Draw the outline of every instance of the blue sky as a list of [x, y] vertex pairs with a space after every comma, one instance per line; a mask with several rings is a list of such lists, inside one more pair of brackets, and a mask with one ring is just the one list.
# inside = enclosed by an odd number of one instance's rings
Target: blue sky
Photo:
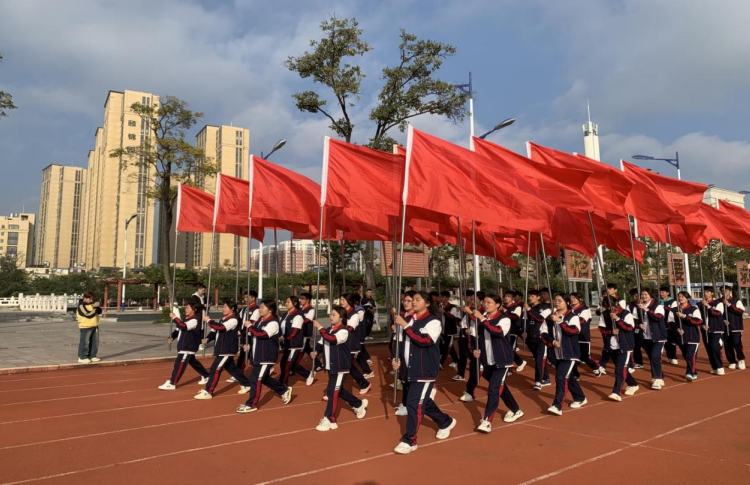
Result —
[[[319, 37], [319, 23], [330, 15], [357, 17], [373, 50], [359, 62], [367, 76], [359, 109], [355, 111], [355, 141], [365, 142], [373, 132], [366, 115], [377, 94], [381, 69], [395, 61], [399, 29], [456, 46], [459, 52], [445, 63], [439, 77], [463, 84], [472, 70], [475, 86], [475, 113], [478, 133], [506, 117], [517, 117], [517, 123], [490, 139], [520, 152], [526, 139], [567, 151], [583, 151], [581, 124], [586, 121], [586, 99], [590, 99], [594, 121], [600, 126], [602, 160], [613, 164], [636, 153], [668, 155], [679, 149], [684, 178], [737, 190], [750, 190], [750, 145], [748, 141], [750, 94], [750, 36], [746, 27], [750, 2], [728, 0], [711, 3], [699, 0], [541, 1], [395, 1], [299, 2], [83, 1], [69, 2], [0, 0], [0, 49], [6, 57], [0, 65], [0, 89], [11, 92], [19, 108], [0, 121], [0, 213], [38, 210], [41, 170], [50, 163], [85, 165], [96, 127], [101, 126], [106, 91], [129, 89], [175, 95], [206, 114], [202, 124], [233, 124], [251, 129], [251, 152], [268, 151], [277, 138], [286, 138], [289, 142], [273, 159], [319, 181], [323, 135], [331, 135], [322, 117], [296, 112], [290, 96], [294, 92], [315, 87], [283, 68], [284, 58], [304, 52], [310, 39]], [[468, 144], [468, 124], [457, 125], [432, 117], [415, 119], [414, 126], [460, 144]], [[644, 165], [674, 176], [668, 164]]]

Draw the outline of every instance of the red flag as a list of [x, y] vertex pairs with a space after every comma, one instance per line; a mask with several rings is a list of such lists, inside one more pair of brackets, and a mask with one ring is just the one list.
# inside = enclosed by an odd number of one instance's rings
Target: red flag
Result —
[[[627, 258], [632, 260], [633, 254], [631, 246], [631, 234], [629, 226], [629, 217], [615, 214], [607, 214], [607, 218], [612, 224], [612, 229], [607, 233], [606, 237], [598, 242], [608, 248], [617, 252]], [[635, 248], [636, 258], [637, 262], [644, 263], [643, 259], [646, 249], [645, 243], [633, 238], [633, 247]]]
[[679, 223], [667, 225], [650, 223], [638, 220], [638, 232], [640, 236], [649, 237], [655, 241], [667, 244], [671, 244], [682, 249], [682, 251], [691, 254], [698, 254], [703, 247], [707, 244], [708, 238], [703, 234], [706, 229], [706, 224], [684, 223]]
[[717, 239], [730, 246], [749, 249], [750, 247], [750, 234], [747, 230], [736, 218], [731, 216], [732, 213], [738, 213], [741, 208], [727, 207], [731, 204], [720, 204], [723, 210], [719, 210], [707, 204], [702, 203], [698, 212], [693, 214], [690, 219], [691, 222], [704, 223], [707, 227], [703, 235], [709, 239]]
[[532, 193], [523, 181], [510, 178], [492, 161], [471, 151], [419, 131], [410, 126], [408, 133], [406, 168], [406, 184], [403, 195], [403, 202], [410, 206], [427, 209], [443, 214], [459, 216], [467, 222], [474, 220], [540, 233], [549, 233], [553, 212], [550, 206]]
[[569, 168], [591, 172], [592, 174], [587, 180], [583, 190], [598, 212], [612, 212], [625, 214], [623, 207], [634, 184], [622, 172], [606, 164], [538, 145], [527, 141], [528, 156], [534, 161], [547, 165], [564, 169]]
[[[214, 196], [181, 183], [178, 187], [176, 227], [179, 232], [195, 232], [208, 233], [213, 232]], [[215, 229], [217, 233], [228, 233], [248, 238], [247, 220], [244, 225], [232, 225], [218, 224]], [[254, 225], [252, 229], [252, 238], [263, 242], [264, 232], [263, 228]]]
[[742, 207], [720, 200], [718, 200], [718, 206], [720, 211], [725, 214], [744, 229], [746, 232], [750, 232], [750, 212], [747, 211]]

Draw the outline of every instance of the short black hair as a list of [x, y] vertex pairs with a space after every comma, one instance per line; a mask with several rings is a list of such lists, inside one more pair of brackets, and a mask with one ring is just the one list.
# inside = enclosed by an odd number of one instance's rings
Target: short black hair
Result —
[[304, 292], [300, 294], [300, 298], [305, 298], [308, 300], [312, 300], [312, 294], [308, 292]]
[[204, 284], [200, 283], [197, 285], [197, 289], [199, 290], [202, 289], [206, 289], [206, 286]]
[[659, 289], [659, 291], [663, 291], [669, 293], [670, 291], [670, 287], [668, 286], [661, 286]]
[[630, 296], [635, 296], [639, 294], [638, 289], [639, 288], [631, 288], [629, 291]]
[[263, 300], [260, 304], [266, 306], [269, 310], [271, 314], [275, 316], [277, 313], [277, 306], [274, 300], [268, 299], [270, 300]]
[[534, 289], [530, 289], [527, 294], [527, 296], [535, 296], [540, 297], [541, 295], [541, 294], [540, 290]]
[[712, 286], [705, 286], [703, 289], [704, 292], [709, 291], [712, 293], [714, 293], [714, 287]]
[[615, 283], [607, 283], [607, 289], [612, 289], [616, 290], [618, 289], [618, 285]]
[[466, 290], [465, 291], [465, 296], [474, 296], [475, 294], [476, 293], [472, 290], [468, 289]]
[[485, 292], [484, 292], [480, 290], [476, 292], [476, 295], [478, 299], [482, 300], [486, 297]]
[[255, 290], [250, 290], [245, 292], [245, 295], [258, 299], [258, 292]]
[[447, 290], [444, 290], [440, 292], [440, 296], [450, 298], [451, 296], [451, 292]]

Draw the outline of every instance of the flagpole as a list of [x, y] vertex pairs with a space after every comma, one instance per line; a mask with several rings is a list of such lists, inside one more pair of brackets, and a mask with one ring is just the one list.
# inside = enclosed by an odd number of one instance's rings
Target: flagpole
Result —
[[278, 257], [279, 249], [278, 251], [277, 229], [275, 226], [273, 230], [274, 242], [274, 266], [275, 288], [275, 300], [277, 308], [279, 303], [279, 261]]
[[[588, 218], [594, 244], [596, 261], [599, 268], [599, 275], [601, 278], [601, 282], [604, 282], [605, 294], [607, 285], [606, 274], [604, 267], [603, 261], [603, 257], [599, 250], [598, 251], [599, 247], [592, 219], [591, 212], [587, 211]], [[597, 289], [599, 293], [600, 298], [603, 298], [602, 289], [600, 286], [600, 282], [597, 278]], [[611, 297], [607, 293], [607, 298], [610, 304], [610, 309], [612, 304]]]
[[[531, 237], [531, 233], [529, 230], [527, 240], [527, 248], [526, 269], [526, 273], [525, 290], [524, 297], [528, 303], [529, 280], [530, 264], [530, 257]], [[524, 334], [527, 334], [528, 326], [528, 315], [524, 307], [525, 316], [524, 325]], [[523, 339], [524, 350], [526, 349], [525, 344], [526, 338]]]
[[[478, 310], [480, 304], [477, 300], [477, 293], [479, 290], [479, 278], [478, 257], [476, 253], [476, 240], [475, 221], [472, 219], [472, 243], [473, 263], [475, 302]], [[477, 348], [479, 344], [479, 338], [478, 319], [474, 319], [475, 334], [477, 341]], [[481, 376], [481, 364], [480, 359], [476, 359], [477, 373], [477, 381], [478, 383]]]
[[333, 300], [334, 296], [333, 287], [333, 281], [331, 257], [331, 243], [329, 238], [327, 245], [327, 261], [329, 280], [329, 300], [328, 298], [329, 303], [328, 308], [329, 315], [332, 310], [333, 306]]
[[[173, 263], [173, 270], [172, 285], [170, 299], [170, 312], [174, 313], [172, 309], [173, 309], [175, 305], [174, 299], [176, 282], [176, 270], [177, 248], [177, 237], [179, 233], [175, 227], [175, 243]], [[168, 335], [168, 339], [171, 338], [172, 332], [172, 323], [170, 318], [170, 321]], [[168, 343], [168, 350], [172, 351], [171, 350], [171, 342]]]
[[392, 335], [390, 316], [391, 308], [395, 308], [395, 303], [391, 306], [392, 294], [391, 285], [389, 281], [388, 264], [387, 266], [386, 251], [384, 241], [380, 240], [381, 258], [381, 268], [384, 272], [386, 286], [385, 291], [387, 313], [386, 324], [387, 339], [390, 347], [390, 343]]
[[[215, 232], [216, 224], [214, 223], [212, 227], [212, 233], [210, 249], [209, 270], [208, 279], [208, 283], [206, 299], [207, 306], [204, 310], [204, 315], [210, 315], [210, 311], [211, 287], [212, 271], [214, 255], [214, 248]], [[207, 335], [205, 322], [202, 321], [201, 323], [203, 327], [203, 338], [205, 341]], [[202, 357], [205, 357], [205, 343], [202, 349]]]
[[[724, 243], [720, 239], [720, 260], [721, 266], [722, 288], [722, 294], [724, 291], [726, 284], [726, 280], [724, 266], [724, 260], [723, 249]], [[725, 321], [728, 321], [728, 311], [727, 306], [728, 305], [724, 304], [724, 317]], [[730, 328], [727, 324], [725, 328], [729, 337], [731, 337]], [[725, 300], [726, 296], [723, 294], [721, 300]], [[714, 290], [718, 292], [718, 287]]]
[[[634, 268], [634, 274], [636, 282], [636, 288], [638, 293], [636, 297], [636, 302], [640, 303], [641, 294], [640, 275], [640, 270], [639, 265], [637, 261], [635, 250], [633, 232], [633, 228], [631, 224], [631, 220], [633, 225], [635, 224], [635, 218], [631, 216], [628, 216], [629, 235], [632, 257]], [[639, 322], [645, 322], [643, 311], [638, 307]]]
[[497, 291], [498, 296], [502, 296], [501, 293], [500, 283], [499, 270], [497, 256], [495, 236], [495, 232], [492, 232], [493, 257], [494, 261], [494, 269]]
[[558, 250], [560, 254], [559, 260], [561, 267], [561, 275], [563, 282], [565, 292], [568, 293], [571, 291], [569, 277], [567, 273], [566, 255], [563, 248], [558, 244]]
[[[317, 252], [317, 265], [316, 288], [316, 294], [314, 312], [314, 319], [318, 320], [318, 311], [320, 296], [320, 285], [322, 246], [324, 227], [324, 202], [321, 202], [320, 218], [319, 225], [319, 236]], [[317, 334], [313, 331], [312, 340], [313, 340], [312, 347], [312, 352], [317, 352]], [[313, 379], [315, 378], [316, 359], [312, 359], [312, 364], [311, 375]], [[330, 300], [330, 289], [329, 291], [329, 302]]]
[[253, 218], [249, 217], [249, 235], [247, 241], [247, 291], [249, 291], [251, 283], [251, 255], [252, 233], [252, 219]]
[[544, 245], [544, 241], [542, 233], [539, 233], [540, 237], [540, 242], [544, 264], [545, 274], [547, 283], [547, 287], [551, 297], [552, 293], [552, 289], [550, 281], [548, 266], [546, 254]]
[[[398, 275], [398, 286], [399, 292], [402, 286], [403, 271], [404, 249], [406, 203], [402, 203], [401, 228], [400, 248]], [[394, 375], [394, 404], [397, 404], [398, 382], [398, 371]], [[402, 338], [403, 329], [399, 326], [397, 330], [396, 350], [400, 349], [400, 345]], [[408, 166], [407, 168], [407, 175], [408, 173]]]
[[[670, 225], [667, 222], [666, 227], [668, 239], [671, 268], [671, 271], [669, 265], [668, 266], [669, 279], [674, 281], [675, 290], [677, 290], [677, 282], [676, 273], [674, 267], [674, 258], [673, 247], [671, 237]], [[672, 285], [670, 280], [670, 292], [674, 298], [674, 292], [672, 289]], [[688, 292], [692, 297], [691, 290], [688, 288]]]
[[239, 287], [240, 271], [241, 253], [240, 236], [235, 236], [237, 239], [237, 245], [235, 251], [235, 256], [236, 260], [235, 261], [236, 270], [235, 293], [235, 303], [238, 304], [239, 302]]
[[346, 257], [344, 245], [344, 232], [340, 230], [340, 248], [341, 252], [342, 270], [342, 292], [346, 294], [346, 277], [345, 273], [346, 269]]

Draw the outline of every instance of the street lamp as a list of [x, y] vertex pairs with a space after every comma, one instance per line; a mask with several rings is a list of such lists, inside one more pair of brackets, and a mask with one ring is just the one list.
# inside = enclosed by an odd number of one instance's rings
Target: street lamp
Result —
[[480, 139], [484, 139], [488, 136], [496, 131], [500, 130], [512, 124], [516, 121], [514, 118], [509, 118], [505, 120], [504, 120], [491, 129], [491, 130], [484, 134], [479, 137]]
[[286, 143], [286, 139], [279, 139], [268, 154], [264, 156], [262, 151], [261, 154], [261, 158], [266, 159], [266, 160], [276, 151], [283, 147]]
[[[275, 289], [275, 301], [278, 306], [278, 257], [277, 234], [277, 229], [274, 227], [274, 243]], [[259, 296], [262, 295], [263, 262], [262, 253], [263, 255], [263, 243], [260, 241], [259, 247], [261, 256], [259, 270]], [[266, 159], [266, 160], [276, 151], [282, 148], [287, 143], [286, 139], [280, 139], [275, 144], [270, 152], [265, 157], [261, 151], [261, 158]]]
[[[125, 222], [124, 242], [123, 257], [123, 270], [122, 279], [125, 280], [126, 278], [127, 262], [127, 232], [130, 222], [137, 218], [138, 214], [134, 212]], [[125, 299], [126, 286], [123, 281], [122, 290], [122, 300], [121, 304], [124, 312], [125, 307], [126, 297]]]

